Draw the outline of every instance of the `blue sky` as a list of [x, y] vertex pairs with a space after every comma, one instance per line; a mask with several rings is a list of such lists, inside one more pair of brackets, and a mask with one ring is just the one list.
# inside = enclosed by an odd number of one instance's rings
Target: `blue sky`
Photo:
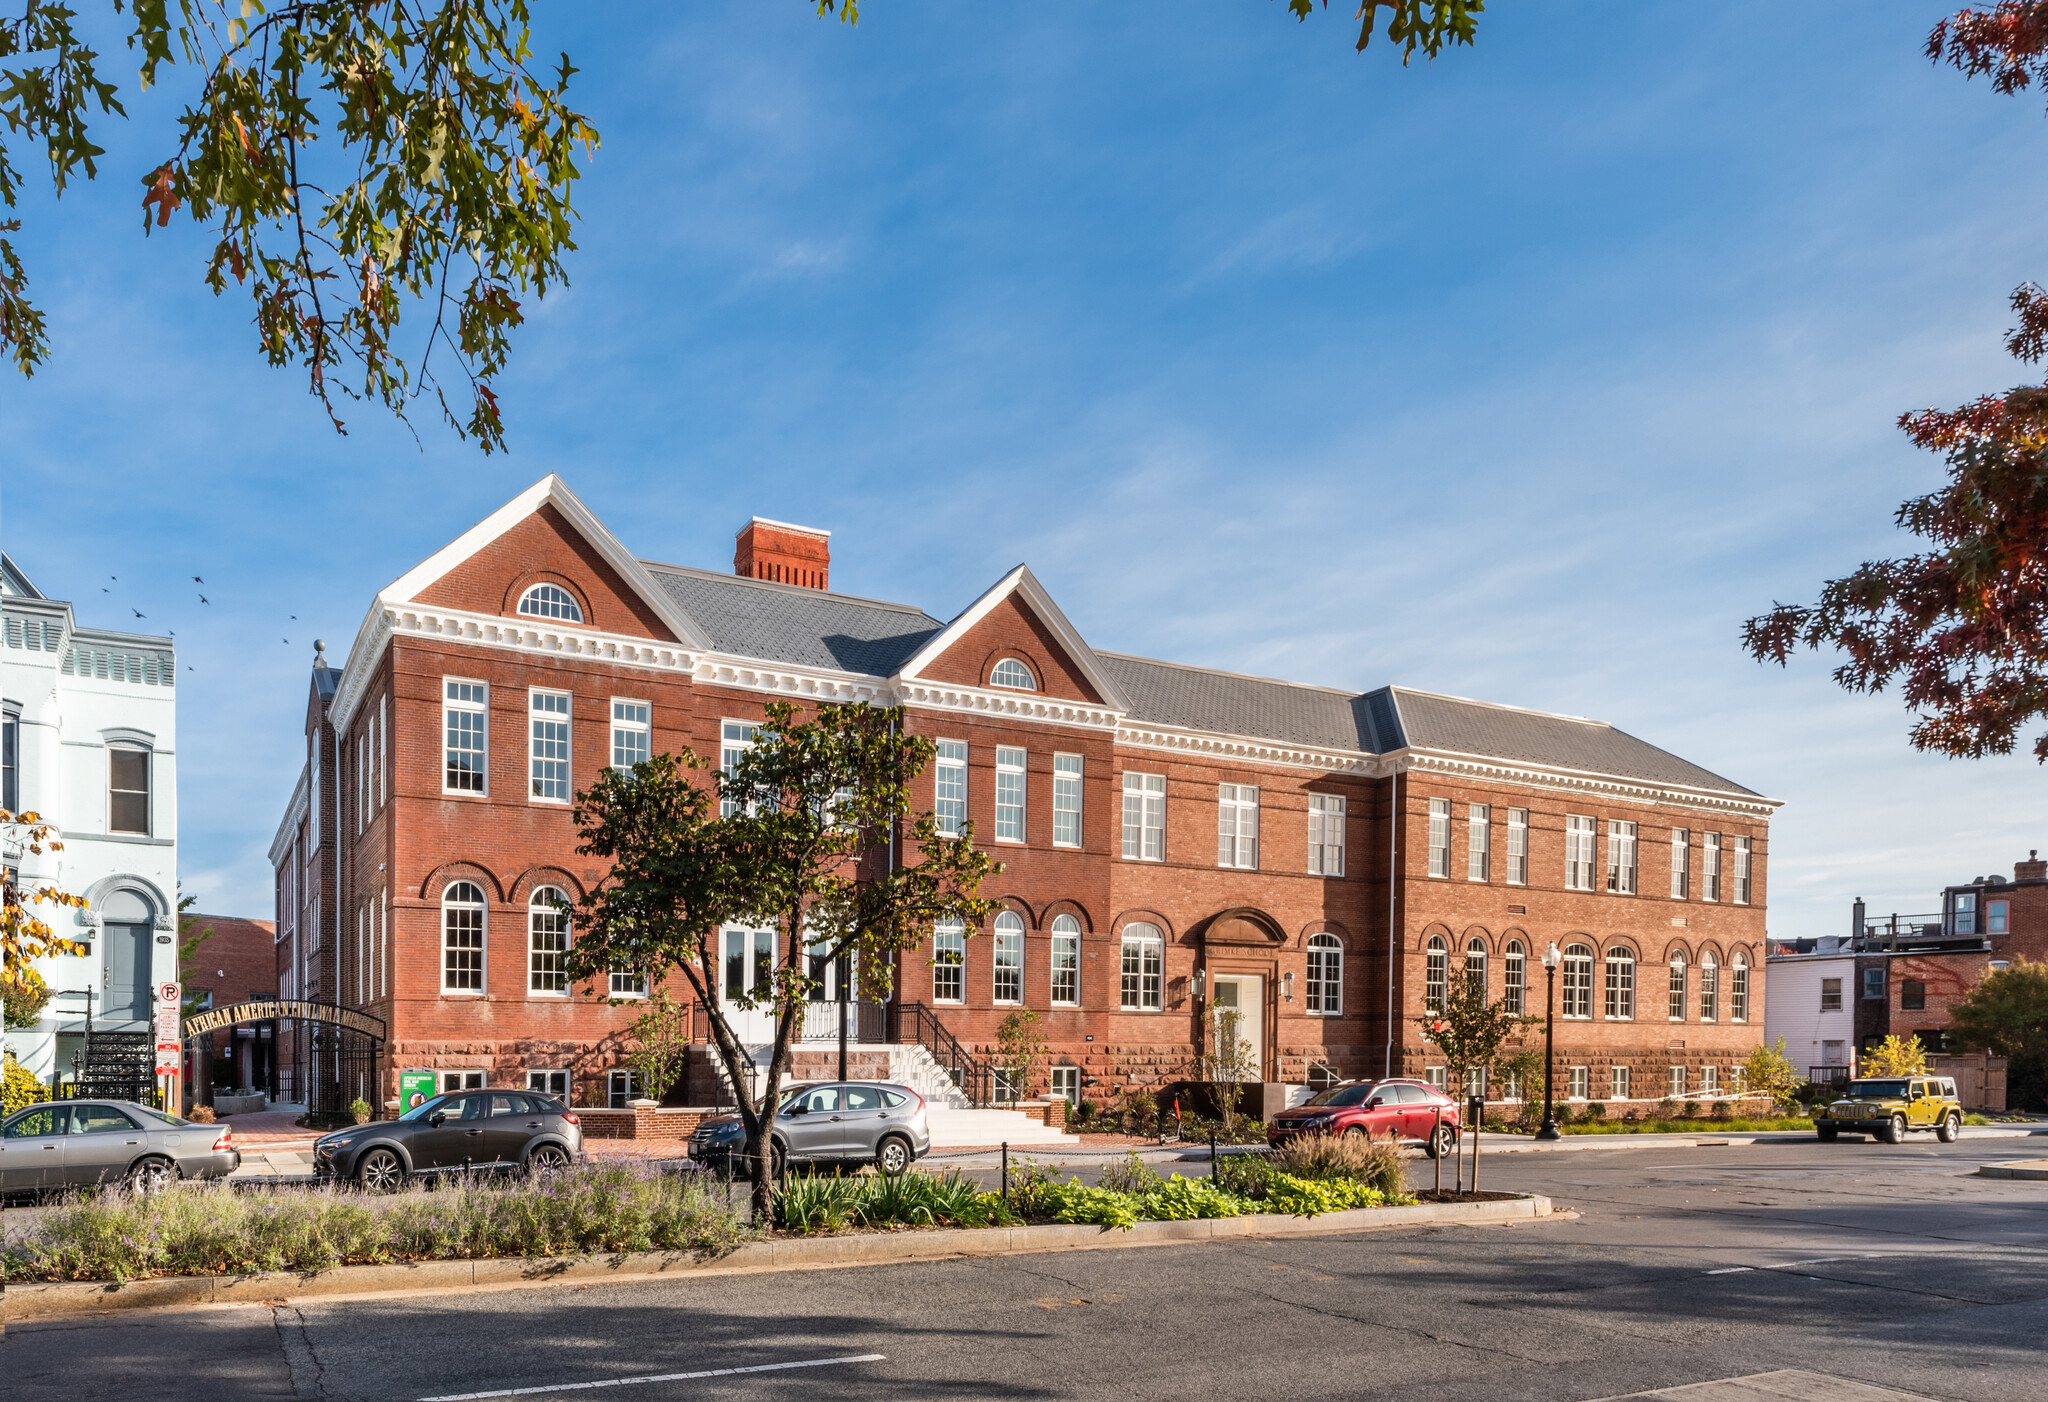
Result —
[[1855, 895], [1881, 910], [1927, 910], [1941, 884], [1999, 870], [2048, 840], [2030, 758], [1953, 763], [1912, 753], [1897, 699], [1841, 693], [1822, 658], [1764, 670], [1739, 652], [1740, 621], [1874, 555], [1905, 549], [1890, 512], [1940, 475], [1891, 425], [1899, 410], [1953, 403], [2025, 378], [1998, 349], [2011, 286], [2048, 275], [2040, 97], [2000, 98], [1919, 56], [1940, 5], [1499, 6], [1473, 48], [1403, 70], [1384, 48], [1356, 56], [1340, 14], [1297, 26], [1273, 0], [1181, 7], [867, 5], [854, 29], [779, 5], [548, 7], [538, 38], [582, 67], [574, 94], [605, 137], [584, 184], [572, 286], [531, 311], [504, 384], [511, 453], [488, 459], [421, 416], [419, 440], [365, 408], [337, 438], [294, 376], [260, 366], [244, 302], [199, 289], [204, 238], [181, 226], [141, 238], [136, 179], [162, 156], [172, 83], [104, 133], [106, 178], [57, 202], [32, 194], [22, 241], [59, 350], [34, 381], [0, 380], [5, 546], [45, 590], [116, 626], [138, 606], [181, 643], [181, 871], [208, 911], [268, 915], [267, 844], [293, 782], [311, 638], [346, 646], [374, 591], [546, 471], [558, 471], [644, 557], [724, 568], [734, 530], [752, 513], [832, 528], [837, 586], [950, 614], [1023, 558], [1096, 646], [1355, 688], [1390, 682], [1603, 718], [1786, 802], [1772, 830], [1771, 931], [1838, 933]]

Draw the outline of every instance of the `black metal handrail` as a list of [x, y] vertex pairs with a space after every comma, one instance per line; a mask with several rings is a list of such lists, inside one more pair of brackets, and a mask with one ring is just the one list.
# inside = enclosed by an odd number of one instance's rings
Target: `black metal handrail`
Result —
[[935, 1010], [921, 1003], [912, 1002], [895, 1005], [895, 1043], [922, 1045], [973, 1105], [979, 1107], [990, 1105], [994, 1098], [996, 1075], [992, 1067], [966, 1050], [939, 1019]]

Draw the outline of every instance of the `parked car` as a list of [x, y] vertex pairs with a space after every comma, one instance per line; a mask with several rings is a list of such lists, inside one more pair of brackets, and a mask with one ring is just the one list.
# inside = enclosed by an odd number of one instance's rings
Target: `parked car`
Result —
[[1302, 1105], [1279, 1112], [1268, 1121], [1268, 1144], [1277, 1147], [1304, 1134], [1357, 1134], [1418, 1144], [1433, 1158], [1448, 1154], [1462, 1134], [1458, 1104], [1426, 1081], [1404, 1078], [1351, 1081], [1324, 1089]]
[[[877, 1082], [836, 1082], [791, 1086], [784, 1091], [770, 1131], [777, 1168], [790, 1161], [871, 1161], [884, 1174], [898, 1175], [931, 1150], [925, 1098], [906, 1085]], [[746, 1150], [744, 1121], [735, 1113], [706, 1119], [693, 1133], [688, 1151], [693, 1161], [730, 1171]]]
[[1951, 1078], [1916, 1075], [1851, 1080], [1840, 1098], [1816, 1110], [1814, 1118], [1817, 1136], [1823, 1142], [1833, 1141], [1843, 1131], [1866, 1133], [1893, 1145], [1901, 1142], [1908, 1131], [1933, 1131], [1943, 1144], [1958, 1139], [1964, 1114]]
[[314, 1145], [315, 1178], [351, 1179], [372, 1190], [393, 1191], [412, 1177], [479, 1171], [542, 1170], [566, 1166], [582, 1157], [583, 1143], [579, 1117], [556, 1099], [537, 1092], [489, 1089], [446, 1093], [427, 1100], [389, 1121], [375, 1121], [318, 1137]]
[[34, 1104], [0, 1122], [0, 1193], [35, 1192], [122, 1182], [145, 1193], [179, 1178], [208, 1179], [224, 1177], [241, 1165], [229, 1126], [201, 1125], [170, 1113], [123, 1101], [80, 1100]]

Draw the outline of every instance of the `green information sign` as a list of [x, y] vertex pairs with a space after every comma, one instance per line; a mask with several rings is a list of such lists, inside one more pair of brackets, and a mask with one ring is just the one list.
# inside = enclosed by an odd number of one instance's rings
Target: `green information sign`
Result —
[[435, 1071], [423, 1069], [406, 1069], [401, 1072], [400, 1085], [400, 1113], [405, 1112], [425, 1102], [437, 1093], [437, 1079]]

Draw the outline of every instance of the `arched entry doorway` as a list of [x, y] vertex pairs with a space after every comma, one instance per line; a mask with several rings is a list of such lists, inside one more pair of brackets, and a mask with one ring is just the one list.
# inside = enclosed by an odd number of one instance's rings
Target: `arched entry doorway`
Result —
[[361, 1099], [370, 1105], [373, 1118], [382, 1114], [381, 1078], [386, 1025], [382, 1018], [338, 1005], [299, 1000], [258, 999], [197, 1014], [184, 1020], [183, 1035], [189, 1047], [191, 1039], [244, 1023], [271, 1023], [277, 1028], [273, 1038], [281, 1049], [288, 1041], [296, 1047], [296, 1064], [304, 1069], [295, 1087], [309, 1117], [316, 1122], [347, 1123], [352, 1102]]
[[111, 892], [97, 904], [101, 935], [102, 992], [96, 1020], [113, 1028], [128, 1024], [146, 1026], [153, 1012], [153, 950], [158, 912], [148, 898], [133, 889], [121, 888]]

